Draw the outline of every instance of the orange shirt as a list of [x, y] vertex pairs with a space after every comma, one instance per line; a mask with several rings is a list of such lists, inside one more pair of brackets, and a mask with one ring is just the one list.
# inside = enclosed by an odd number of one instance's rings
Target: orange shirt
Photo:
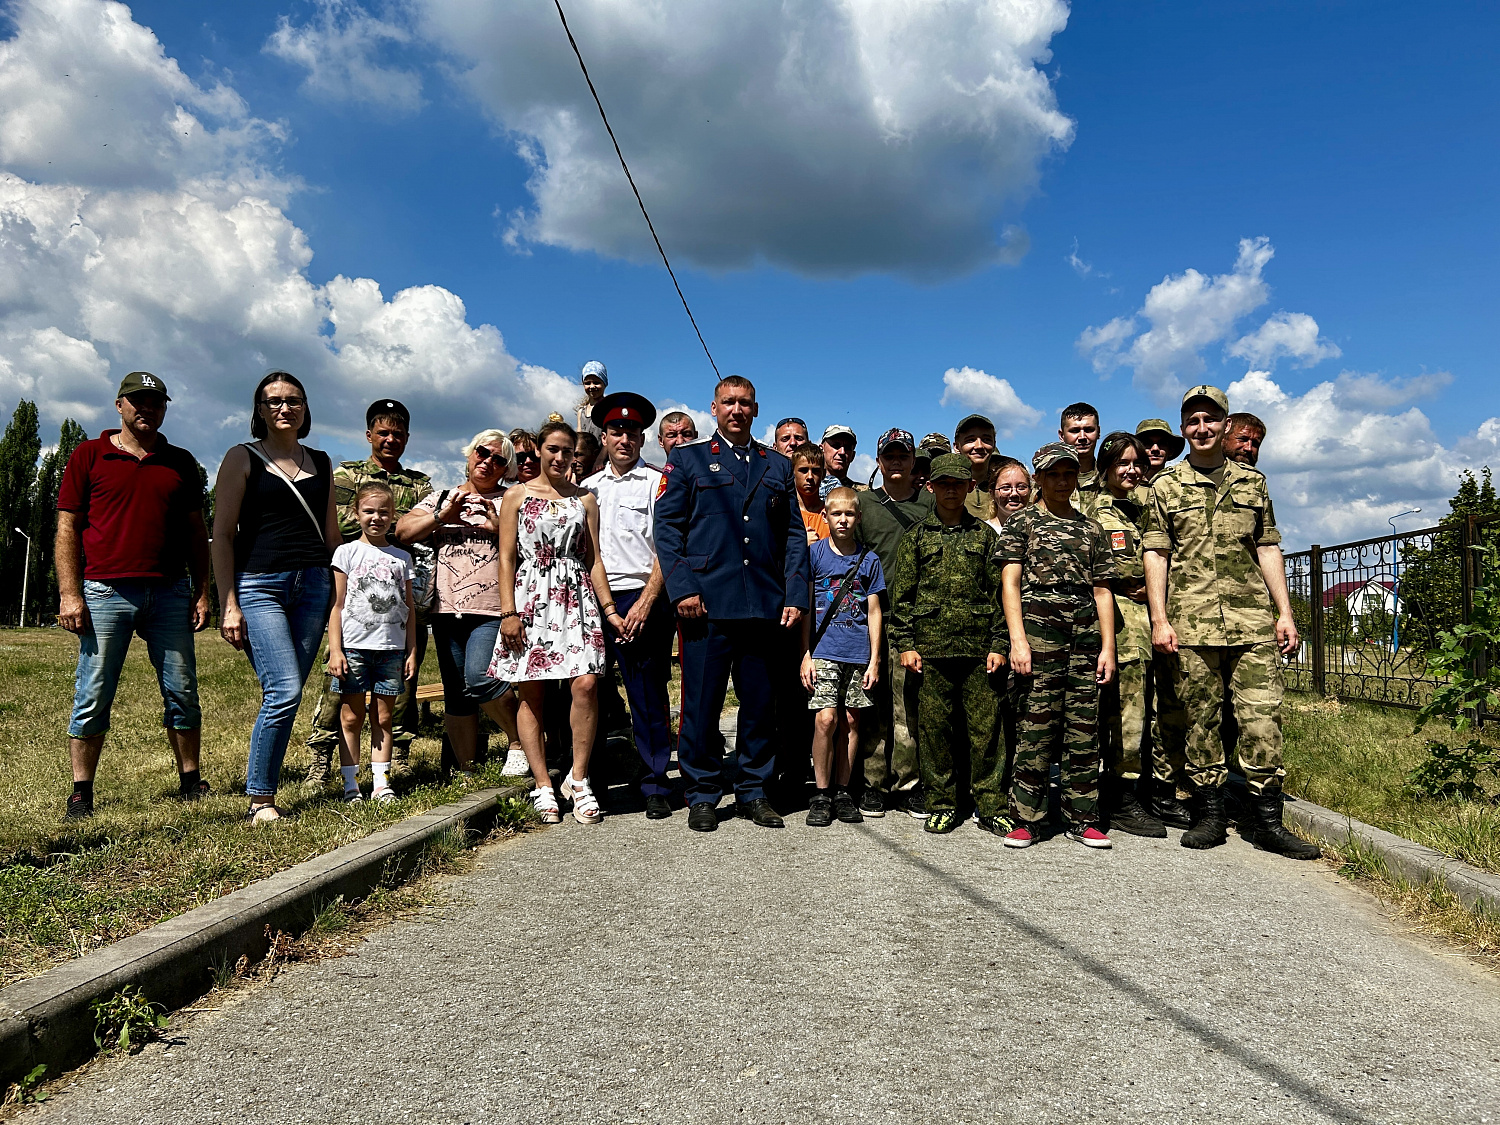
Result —
[[824, 511], [810, 511], [801, 505], [799, 495], [799, 508], [807, 535], [809, 545], [830, 536], [831, 530]]

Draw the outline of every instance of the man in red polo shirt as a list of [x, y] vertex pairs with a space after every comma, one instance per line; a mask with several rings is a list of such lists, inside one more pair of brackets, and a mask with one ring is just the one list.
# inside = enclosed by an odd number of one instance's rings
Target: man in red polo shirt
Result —
[[201, 714], [198, 697], [193, 634], [209, 621], [209, 542], [202, 514], [203, 494], [197, 462], [189, 451], [170, 445], [159, 431], [170, 398], [162, 381], [149, 372], [129, 373], [119, 387], [115, 404], [123, 425], [82, 444], [71, 455], [60, 486], [55, 555], [60, 594], [59, 624], [81, 637], [69, 734], [74, 786], [65, 811], [70, 820], [93, 814], [93, 782], [122, 665], [135, 632], [146, 642], [164, 700], [164, 726], [179, 769], [181, 797], [195, 801], [211, 792], [199, 769]]

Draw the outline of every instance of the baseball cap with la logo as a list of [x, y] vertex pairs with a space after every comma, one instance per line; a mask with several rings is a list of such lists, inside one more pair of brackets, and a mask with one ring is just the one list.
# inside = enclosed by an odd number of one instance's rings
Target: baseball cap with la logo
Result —
[[120, 385], [117, 394], [117, 399], [142, 391], [148, 391], [161, 394], [166, 401], [172, 401], [164, 383], [152, 373], [143, 371], [134, 371], [125, 376]]

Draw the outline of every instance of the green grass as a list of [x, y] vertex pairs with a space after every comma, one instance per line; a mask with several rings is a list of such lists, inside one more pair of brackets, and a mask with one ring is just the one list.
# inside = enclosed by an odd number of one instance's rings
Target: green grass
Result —
[[[96, 783], [95, 818], [66, 824], [61, 816], [71, 783], [66, 733], [72, 698], [77, 639], [57, 629], [0, 630], [0, 986], [40, 972], [400, 820], [461, 796], [459, 785], [442, 785], [437, 768], [441, 734], [436, 724], [424, 728], [413, 747], [413, 775], [398, 788], [404, 798], [390, 806], [345, 806], [334, 796], [304, 797], [299, 784], [308, 764], [305, 740], [316, 701], [309, 690], [287, 756], [278, 803], [296, 815], [273, 830], [250, 830], [242, 824], [248, 734], [259, 704], [260, 690], [246, 659], [210, 632], [198, 636], [199, 681], [204, 713], [202, 772], [217, 794], [193, 806], [178, 802], [176, 768], [162, 730], [160, 698], [143, 643], [135, 641], [121, 681]], [[493, 736], [491, 763], [479, 772], [483, 784], [500, 784], [501, 736]], [[436, 660], [428, 656], [423, 682], [436, 680]]]
[[1414, 798], [1401, 792], [1407, 773], [1426, 758], [1425, 741], [1430, 737], [1447, 740], [1452, 732], [1432, 723], [1419, 735], [1413, 733], [1414, 712], [1365, 704], [1315, 700], [1308, 696], [1289, 695], [1284, 709], [1286, 788], [1296, 795], [1427, 846], [1489, 872], [1500, 873], [1500, 807], [1492, 803]]

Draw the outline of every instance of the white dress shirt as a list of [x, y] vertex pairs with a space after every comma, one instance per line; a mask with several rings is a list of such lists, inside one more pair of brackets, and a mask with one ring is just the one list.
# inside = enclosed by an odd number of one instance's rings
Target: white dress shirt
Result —
[[655, 557], [653, 541], [653, 520], [654, 506], [663, 473], [639, 460], [635, 467], [623, 475], [617, 474], [612, 463], [584, 480], [581, 485], [596, 497], [599, 509], [601, 555], [612, 591], [636, 590], [644, 587], [651, 573]]

